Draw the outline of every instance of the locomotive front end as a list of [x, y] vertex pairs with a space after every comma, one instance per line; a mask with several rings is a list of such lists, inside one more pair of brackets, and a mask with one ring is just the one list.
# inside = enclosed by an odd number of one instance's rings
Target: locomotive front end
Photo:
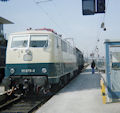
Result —
[[27, 32], [25, 33], [20, 33], [12, 34], [9, 39], [8, 43], [6, 61], [6, 72], [5, 70], [6, 76], [10, 79], [11, 83], [11, 86], [13, 86], [21, 90], [22, 91], [26, 91], [28, 92], [32, 90], [32, 91], [40, 93], [39, 92], [40, 90], [45, 88], [48, 87], [48, 82], [49, 68], [49, 64], [51, 56], [51, 48], [49, 42], [50, 44], [49, 34], [36, 32]]

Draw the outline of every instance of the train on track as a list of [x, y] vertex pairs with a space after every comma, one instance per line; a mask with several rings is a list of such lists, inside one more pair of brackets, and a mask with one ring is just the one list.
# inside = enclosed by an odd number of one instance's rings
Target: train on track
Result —
[[82, 52], [77, 48], [72, 46], [69, 42], [64, 40], [61, 35], [58, 35], [54, 30], [45, 28], [43, 29], [38, 29], [34, 30], [30, 29], [26, 31], [22, 32], [12, 33], [8, 39], [8, 43], [6, 55], [6, 66], [5, 75], [6, 83], [11, 87], [15, 87], [19, 89], [20, 91], [25, 92], [33, 92], [38, 93], [42, 91], [45, 92], [45, 90], [55, 86], [56, 85], [61, 86], [69, 81], [83, 69], [84, 65], [84, 58]]

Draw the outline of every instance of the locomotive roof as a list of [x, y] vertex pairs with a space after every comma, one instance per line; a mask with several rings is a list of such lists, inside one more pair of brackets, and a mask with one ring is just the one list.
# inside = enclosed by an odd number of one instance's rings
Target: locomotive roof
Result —
[[82, 51], [76, 47], [76, 50], [80, 52], [81, 54], [82, 52]]
[[50, 31], [40, 30], [26, 30], [28, 31], [18, 32], [13, 33], [10, 35], [14, 35], [25, 34], [53, 34], [51, 33], [55, 34], [54, 33]]
[[[46, 29], [48, 30], [44, 29], [39, 29], [35, 30], [31, 29], [27, 29], [26, 31], [20, 32], [11, 33], [11, 35], [20, 35], [24, 34], [22, 35], [27, 34], [51, 34], [58, 35], [62, 40], [61, 36], [62, 38], [62, 35], [60, 35], [55, 32], [51, 29]], [[68, 41], [64, 40], [65, 42], [70, 44], [71, 45]]]

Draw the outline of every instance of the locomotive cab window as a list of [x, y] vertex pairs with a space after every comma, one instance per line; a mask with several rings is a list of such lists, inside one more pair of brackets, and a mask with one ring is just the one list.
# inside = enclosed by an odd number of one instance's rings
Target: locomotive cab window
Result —
[[30, 47], [48, 47], [48, 36], [38, 35], [32, 35], [30, 41]]
[[23, 48], [28, 46], [28, 37], [26, 36], [13, 36], [11, 46], [11, 48]]

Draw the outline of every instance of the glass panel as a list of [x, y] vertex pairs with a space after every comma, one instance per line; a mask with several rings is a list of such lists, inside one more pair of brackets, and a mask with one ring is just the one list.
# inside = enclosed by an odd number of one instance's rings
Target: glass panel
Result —
[[13, 36], [12, 41], [11, 47], [14, 48], [22, 48], [27, 47], [28, 43], [28, 36]]
[[97, 13], [105, 13], [105, 0], [97, 0]]
[[82, 0], [82, 7], [83, 15], [93, 15], [95, 12], [95, 0]]
[[48, 36], [44, 35], [32, 35], [31, 38], [30, 43], [30, 47], [47, 47], [48, 45]]
[[113, 46], [115, 47], [111, 46], [110, 49], [110, 65], [111, 63], [110, 67], [111, 71], [110, 77], [111, 81], [111, 87], [112, 91], [120, 91], [120, 47], [118, 46]]
[[114, 63], [120, 63], [120, 47], [118, 46], [114, 47], [110, 47], [111, 62]]

